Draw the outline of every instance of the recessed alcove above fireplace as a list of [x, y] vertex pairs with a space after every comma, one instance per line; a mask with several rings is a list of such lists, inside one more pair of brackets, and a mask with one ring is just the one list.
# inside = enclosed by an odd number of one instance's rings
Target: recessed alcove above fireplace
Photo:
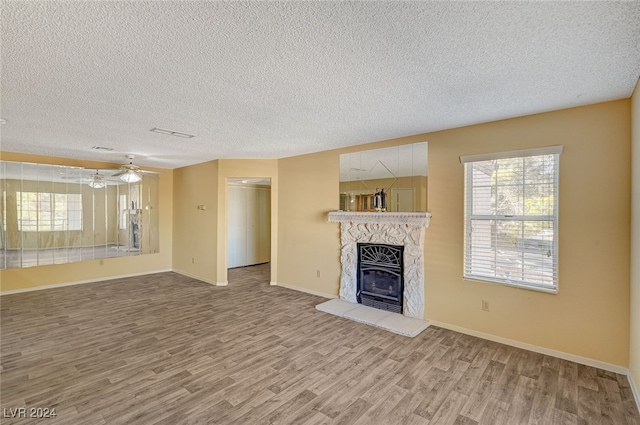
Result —
[[339, 299], [353, 303], [358, 303], [358, 244], [378, 244], [402, 247], [402, 275], [403, 281], [402, 304], [402, 315], [409, 317], [423, 320], [424, 314], [424, 238], [425, 230], [429, 225], [431, 214], [427, 212], [350, 212], [337, 211], [328, 213], [328, 222], [340, 222], [341, 270]]

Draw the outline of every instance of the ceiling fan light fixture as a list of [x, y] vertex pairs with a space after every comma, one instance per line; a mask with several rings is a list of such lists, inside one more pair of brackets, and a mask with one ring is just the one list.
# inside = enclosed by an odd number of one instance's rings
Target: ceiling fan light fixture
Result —
[[132, 170], [128, 170], [128, 171], [121, 175], [120, 174], [120, 179], [125, 182], [130, 183], [134, 183], [138, 182], [143, 179], [142, 178], [139, 174]]
[[94, 179], [88, 183], [89, 186], [95, 189], [97, 189], [104, 188], [106, 185], [105, 181], [101, 179]]

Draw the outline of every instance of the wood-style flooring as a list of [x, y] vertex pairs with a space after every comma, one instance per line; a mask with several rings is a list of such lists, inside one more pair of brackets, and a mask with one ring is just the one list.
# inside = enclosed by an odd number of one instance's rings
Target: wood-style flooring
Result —
[[[639, 425], [640, 417], [626, 376], [476, 338], [433, 326], [411, 339], [314, 310], [323, 298], [269, 285], [268, 265], [230, 270], [228, 287], [216, 287], [172, 272], [10, 295], [1, 298], [1, 424], [243, 424], [338, 424], [563, 425], [568, 424]], [[28, 415], [55, 408], [56, 418], [10, 418], [22, 406]]]

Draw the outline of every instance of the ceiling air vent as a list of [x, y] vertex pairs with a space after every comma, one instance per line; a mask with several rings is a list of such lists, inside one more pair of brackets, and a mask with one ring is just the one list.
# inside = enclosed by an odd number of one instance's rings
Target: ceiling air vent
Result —
[[175, 131], [157, 128], [153, 128], [149, 131], [161, 134], [167, 135], [184, 138], [191, 138], [195, 137], [194, 135]]

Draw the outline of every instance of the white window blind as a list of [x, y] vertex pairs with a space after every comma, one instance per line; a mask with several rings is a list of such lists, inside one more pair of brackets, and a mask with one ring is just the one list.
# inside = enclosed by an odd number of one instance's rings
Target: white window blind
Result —
[[551, 147], [540, 149], [461, 157], [461, 162], [465, 163], [465, 245], [464, 278], [492, 281], [555, 293], [558, 287], [558, 189], [559, 157], [563, 147]]

